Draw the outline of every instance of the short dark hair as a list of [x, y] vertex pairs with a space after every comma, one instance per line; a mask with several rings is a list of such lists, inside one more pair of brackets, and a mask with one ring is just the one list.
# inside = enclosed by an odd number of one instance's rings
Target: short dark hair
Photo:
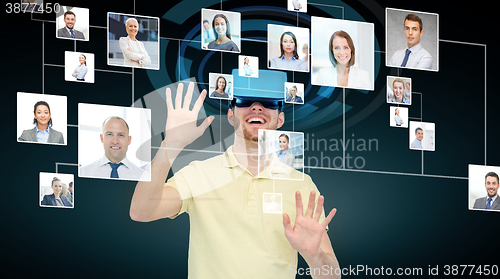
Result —
[[69, 187], [73, 187], [73, 182], [69, 182]]
[[423, 133], [423, 129], [419, 127], [415, 129], [415, 135], [420, 129]]
[[423, 24], [421, 18], [414, 14], [408, 14], [405, 18], [404, 23], [407, 20], [411, 21], [415, 21], [419, 23], [420, 31], [423, 30]]
[[[36, 114], [37, 107], [41, 105], [43, 105], [47, 107], [50, 114], [50, 107], [48, 103], [44, 101], [39, 101], [34, 105], [34, 109], [33, 113]], [[51, 127], [52, 127], [52, 118], [51, 118], [48, 123], [48, 126]], [[33, 124], [38, 124], [36, 118], [33, 119]]]
[[297, 40], [295, 36], [292, 32], [288, 31], [287, 31], [283, 33], [280, 38], [280, 45], [281, 55], [278, 57], [280, 58], [284, 56], [283, 43], [283, 37], [286, 35], [290, 35], [288, 36], [292, 37], [294, 44], [293, 56], [295, 59], [299, 59], [299, 56], [297, 52]]
[[204, 24], [205, 23], [209, 23], [209, 21], [205, 19], [204, 19], [202, 23]]
[[281, 134], [279, 137], [279, 138], [284, 137], [287, 139], [287, 143], [289, 143], [289, 136], [285, 134]]
[[352, 39], [348, 33], [342, 30], [333, 33], [329, 41], [329, 58], [331, 63], [336, 67], [337, 63], [336, 59], [334, 58], [333, 51], [333, 44], [332, 46], [333, 41], [337, 36], [345, 38], [351, 50], [351, 57], [348, 64], [348, 67], [353, 66], [355, 63], [355, 49], [354, 44]]
[[[225, 20], [226, 24], [226, 36], [230, 39], [231, 39], [230, 32], [230, 26], [229, 22], [227, 18], [224, 14], [216, 14], [213, 19], [212, 24], [212, 26], [215, 30], [215, 19], [219, 17], [223, 18]], [[213, 32], [215, 33], [215, 38], [218, 39], [218, 35], [217, 32]]]
[[64, 14], [64, 15], [63, 19], [64, 17], [65, 19], [68, 14], [70, 15], [73, 15], [75, 18], [76, 20], [76, 16], [74, 12], [70, 11], [66, 11]]
[[497, 180], [497, 184], [499, 181], [499, 177], [497, 173], [493, 172], [489, 172], [485, 175], [485, 179], [486, 181], [487, 177], [495, 177]]

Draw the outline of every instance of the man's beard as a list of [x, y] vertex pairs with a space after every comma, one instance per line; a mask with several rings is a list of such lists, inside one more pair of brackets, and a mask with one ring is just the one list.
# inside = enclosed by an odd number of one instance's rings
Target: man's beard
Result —
[[243, 126], [243, 134], [245, 141], [250, 141], [253, 143], [257, 143], [258, 141], [258, 130], [256, 134], [253, 130], [256, 128], [248, 129], [246, 128], [248, 127]]

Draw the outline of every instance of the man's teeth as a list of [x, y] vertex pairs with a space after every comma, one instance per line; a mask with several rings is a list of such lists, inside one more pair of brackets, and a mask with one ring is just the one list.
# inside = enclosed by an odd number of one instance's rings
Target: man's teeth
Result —
[[119, 150], [121, 148], [119, 147], [110, 147], [115, 150]]
[[259, 118], [252, 118], [246, 121], [249, 123], [253, 122], [257, 122], [264, 123], [263, 119]]

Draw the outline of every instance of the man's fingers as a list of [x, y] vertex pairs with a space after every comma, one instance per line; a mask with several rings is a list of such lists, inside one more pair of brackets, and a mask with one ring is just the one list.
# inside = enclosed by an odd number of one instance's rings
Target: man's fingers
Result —
[[207, 93], [207, 91], [205, 90], [203, 90], [200, 95], [198, 99], [196, 101], [193, 107], [193, 110], [191, 110], [198, 113], [202, 106]]
[[183, 107], [181, 106], [182, 104], [183, 86], [183, 83], [179, 83], [177, 89], [177, 91], [175, 101], [175, 107], [178, 111], [179, 110]]
[[171, 92], [170, 88], [167, 88], [166, 91], [166, 99], [167, 111], [172, 111], [174, 109], [173, 106], [172, 101]]
[[285, 235], [286, 234], [292, 230], [290, 218], [288, 215], [289, 214], [284, 213], [283, 216], [283, 223], [285, 231]]
[[323, 211], [323, 209], [324, 197], [320, 195], [320, 197], [318, 199], [318, 203], [316, 207], [316, 210], [314, 214], [314, 219], [319, 222], [319, 220]]
[[337, 208], [333, 208], [325, 219], [321, 224], [326, 228], [329, 223], [330, 223], [332, 219], [335, 215], [337, 210], [335, 209]]
[[184, 103], [183, 107], [186, 109], [189, 109], [193, 94], [194, 87], [194, 83], [192, 82], [190, 82], [188, 87], [186, 95], [184, 99]]
[[212, 122], [213, 121], [215, 117], [214, 116], [210, 116], [206, 118], [198, 128], [199, 130], [200, 128], [201, 132], [202, 134], [208, 127]]
[[309, 198], [307, 213], [307, 217], [308, 217], [312, 218], [313, 216], [315, 204], [315, 199], [316, 193], [315, 191], [311, 191]]

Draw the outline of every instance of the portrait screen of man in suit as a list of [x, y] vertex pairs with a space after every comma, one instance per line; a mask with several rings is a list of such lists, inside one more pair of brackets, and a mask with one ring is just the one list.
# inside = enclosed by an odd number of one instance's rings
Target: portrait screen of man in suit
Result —
[[74, 12], [70, 11], [65, 11], [63, 19], [64, 19], [65, 27], [61, 28], [57, 30], [57, 37], [60, 38], [67, 38], [74, 39], [85, 40], [85, 36], [83, 32], [74, 29], [74, 28], [76, 21], [76, 16]]
[[486, 197], [478, 198], [475, 202], [473, 208], [476, 209], [497, 210], [500, 211], [500, 201], [498, 193], [499, 185], [499, 177], [497, 173], [493, 172], [488, 172], [485, 176], [485, 186], [487, 194]]

